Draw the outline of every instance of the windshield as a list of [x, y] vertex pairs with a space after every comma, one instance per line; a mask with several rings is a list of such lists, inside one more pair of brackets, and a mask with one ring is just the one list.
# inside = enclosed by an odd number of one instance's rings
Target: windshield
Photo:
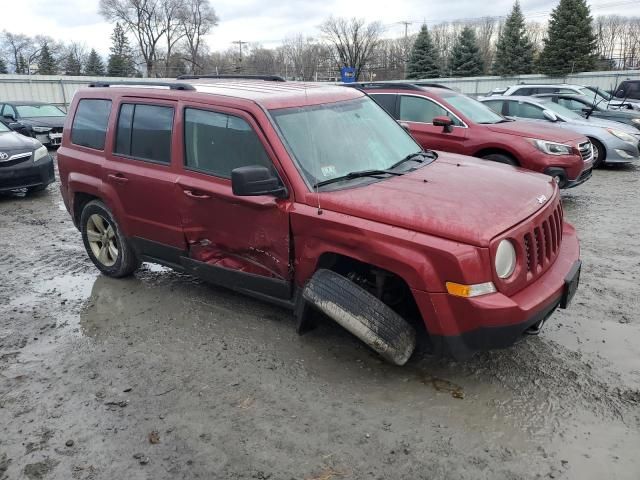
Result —
[[482, 103], [465, 95], [456, 94], [452, 95], [443, 95], [443, 98], [453, 107], [459, 111], [470, 120], [476, 123], [487, 124], [499, 123], [505, 121], [505, 118], [498, 114]]
[[610, 94], [598, 88], [592, 87], [585, 87], [579, 89], [582, 94], [588, 96], [592, 97], [596, 96], [596, 101], [598, 102], [602, 100], [608, 101], [612, 98]]
[[11, 130], [7, 127], [1, 122], [0, 123], [0, 132], [7, 132]]
[[352, 172], [367, 170], [381, 170], [390, 168], [405, 157], [422, 149], [401, 126], [370, 98], [364, 97], [359, 99], [320, 105], [271, 110], [271, 114], [299, 168], [306, 181], [310, 185], [340, 177]]
[[550, 100], [542, 100], [539, 102], [543, 105], [545, 109], [550, 110], [558, 114], [567, 119], [574, 120], [585, 120], [582, 116], [570, 109], [556, 103]]
[[20, 117], [64, 117], [65, 113], [57, 107], [53, 105], [48, 105], [17, 105], [15, 106]]

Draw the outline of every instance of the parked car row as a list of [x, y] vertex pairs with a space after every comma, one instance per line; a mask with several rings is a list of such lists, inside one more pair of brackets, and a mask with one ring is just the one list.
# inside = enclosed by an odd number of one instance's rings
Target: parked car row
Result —
[[40, 102], [13, 101], [11, 102], [0, 102], [0, 192], [23, 190], [29, 193], [43, 190], [54, 181], [54, 172], [53, 161], [46, 147], [55, 147], [60, 145], [66, 114], [56, 106]]
[[[537, 334], [556, 308], [567, 308], [578, 286], [581, 266], [577, 236], [573, 227], [564, 221], [559, 186], [586, 180], [591, 170], [591, 144], [580, 134], [529, 123], [530, 130], [455, 92], [431, 87], [382, 88], [365, 84], [354, 88], [280, 81], [272, 77], [250, 79], [190, 77], [171, 84], [125, 84], [113, 89], [106, 82], [78, 92], [71, 103], [58, 156], [62, 197], [94, 265], [107, 276], [122, 277], [133, 273], [143, 261], [155, 262], [291, 309], [297, 318], [299, 333], [312, 329], [317, 319], [310, 311], [322, 311], [393, 364], [404, 365], [414, 350], [418, 338], [423, 338], [435, 353], [448, 353], [462, 359], [479, 350], [509, 346], [524, 334]], [[433, 142], [443, 146], [476, 145], [469, 152], [489, 159], [525, 165], [554, 177], [432, 148]], [[405, 120], [412, 136], [395, 119]], [[513, 143], [510, 151], [495, 150]], [[386, 112], [370, 96], [385, 104]]]

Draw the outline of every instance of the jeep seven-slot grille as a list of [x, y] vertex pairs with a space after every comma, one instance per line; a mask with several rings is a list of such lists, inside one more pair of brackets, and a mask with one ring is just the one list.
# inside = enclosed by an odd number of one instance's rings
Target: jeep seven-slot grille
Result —
[[559, 204], [549, 215], [539, 219], [535, 225], [523, 236], [523, 249], [526, 255], [527, 271], [529, 278], [533, 277], [542, 272], [543, 268], [555, 260], [561, 244], [562, 238], [563, 213], [561, 204]]

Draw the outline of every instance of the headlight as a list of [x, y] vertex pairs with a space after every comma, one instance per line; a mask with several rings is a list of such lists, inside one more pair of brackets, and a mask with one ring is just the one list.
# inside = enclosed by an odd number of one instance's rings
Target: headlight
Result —
[[34, 132], [41, 133], [46, 133], [51, 131], [52, 129], [48, 127], [45, 127], [33, 126], [32, 129]]
[[33, 156], [34, 162], [36, 162], [45, 157], [48, 156], [48, 151], [46, 147], [44, 146], [40, 146], [42, 147], [37, 148], [34, 153]]
[[516, 266], [516, 252], [512, 242], [508, 240], [502, 240], [498, 246], [495, 257], [495, 269], [499, 278], [506, 279], [512, 275]]
[[637, 140], [631, 135], [627, 133], [620, 131], [612, 129], [607, 129], [608, 132], [623, 141], [635, 144], [637, 143]]
[[573, 153], [573, 149], [572, 146], [538, 139], [530, 139], [533, 145], [539, 150], [547, 154], [554, 155], [569, 155]]

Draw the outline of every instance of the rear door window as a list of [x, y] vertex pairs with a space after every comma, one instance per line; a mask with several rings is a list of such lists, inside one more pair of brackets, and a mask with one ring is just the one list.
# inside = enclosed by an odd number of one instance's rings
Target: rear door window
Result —
[[171, 159], [171, 145], [174, 111], [173, 107], [156, 105], [138, 104], [122, 104], [118, 120], [114, 153], [137, 159], [165, 164], [169, 164]]
[[98, 150], [103, 150], [105, 143], [106, 133], [111, 107], [111, 101], [100, 99], [84, 99], [79, 102], [73, 122], [71, 132], [71, 142], [74, 144]]
[[239, 117], [221, 113], [190, 108], [185, 108], [184, 138], [185, 144], [185, 168], [198, 171], [218, 177], [230, 179], [232, 170], [239, 167], [256, 165], [260, 166], [271, 167], [271, 162], [258, 136], [249, 123]]
[[390, 114], [397, 118], [397, 110], [396, 105], [397, 99], [397, 95], [393, 94], [370, 94], [371, 98], [372, 98]]

